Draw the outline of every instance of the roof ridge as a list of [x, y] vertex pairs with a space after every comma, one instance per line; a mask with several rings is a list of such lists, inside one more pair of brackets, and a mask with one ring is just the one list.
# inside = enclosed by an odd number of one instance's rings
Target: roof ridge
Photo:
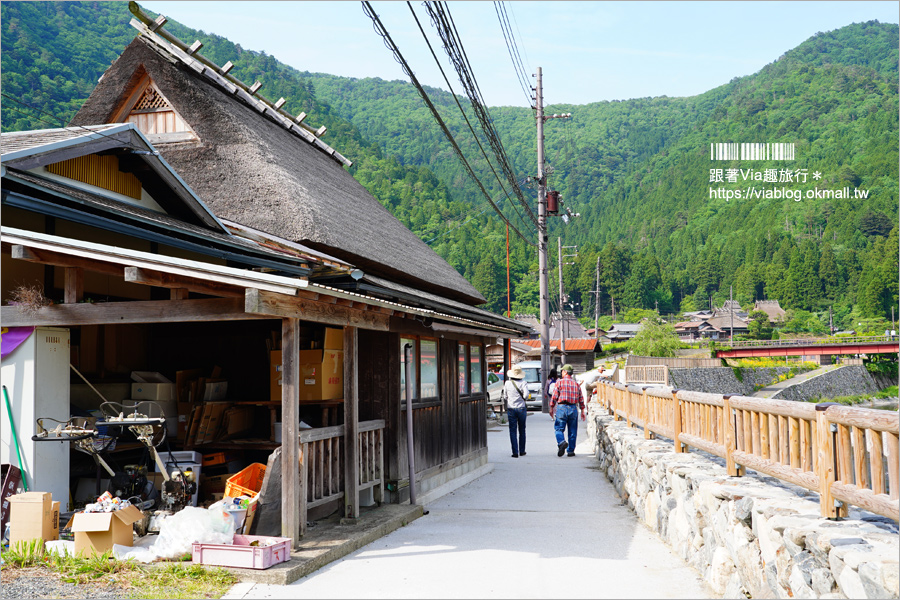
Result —
[[160, 28], [168, 21], [163, 14], [153, 20], [141, 10], [137, 3], [132, 1], [128, 7], [137, 18], [131, 19], [130, 24], [139, 31], [139, 36], [150, 42], [161, 51], [190, 68], [213, 84], [240, 99], [287, 130], [293, 133], [345, 166], [351, 166], [352, 162], [317, 137], [325, 133], [325, 126], [313, 130], [302, 123], [305, 111], [295, 118], [280, 109], [286, 99], [281, 98], [273, 104], [256, 93], [262, 84], [258, 81], [249, 87], [238, 79], [228, 74], [233, 65], [230, 61], [224, 66], [220, 67], [197, 52], [203, 44], [197, 40], [192, 46], [188, 47], [175, 37]]

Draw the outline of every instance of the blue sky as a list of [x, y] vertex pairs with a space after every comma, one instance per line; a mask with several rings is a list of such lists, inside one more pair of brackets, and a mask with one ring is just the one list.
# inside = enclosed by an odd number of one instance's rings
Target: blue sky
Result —
[[[735, 1], [665, 2], [643, 1], [608, 2], [516, 1], [504, 2], [531, 85], [536, 67], [542, 67], [545, 104], [561, 103], [584, 104], [597, 101], [655, 96], [689, 96], [699, 94], [737, 77], [752, 74], [816, 33], [870, 20], [898, 23], [897, 1], [803, 1], [799, 2]], [[141, 5], [190, 27], [223, 36], [249, 50], [264, 51], [296, 69], [359, 78], [408, 79], [374, 30], [359, 1], [182, 1], [140, 1]], [[455, 0], [447, 4], [484, 99], [489, 106], [529, 104], [512, 65], [493, 2]], [[404, 1], [372, 1], [371, 4], [422, 84], [448, 89]], [[411, 2], [457, 93], [462, 93], [420, 2]]]

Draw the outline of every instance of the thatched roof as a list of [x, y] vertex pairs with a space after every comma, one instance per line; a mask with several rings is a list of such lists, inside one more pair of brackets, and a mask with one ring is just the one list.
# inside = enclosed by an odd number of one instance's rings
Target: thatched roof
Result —
[[136, 89], [147, 76], [195, 134], [198, 141], [154, 144], [161, 154], [217, 216], [305, 245], [351, 263], [364, 271], [472, 305], [484, 303], [484, 297], [452, 267], [394, 217], [329, 154], [192, 69], [168, 55], [164, 50], [140, 37], [135, 39], [107, 71], [71, 124], [84, 125], [108, 123], [120, 114]]

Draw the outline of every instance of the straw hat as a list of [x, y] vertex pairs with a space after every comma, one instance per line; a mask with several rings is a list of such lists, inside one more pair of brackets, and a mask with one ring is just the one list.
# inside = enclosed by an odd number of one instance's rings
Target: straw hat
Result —
[[508, 370], [507, 375], [510, 379], [515, 379], [519, 380], [524, 378], [524, 372], [520, 366], [514, 366]]

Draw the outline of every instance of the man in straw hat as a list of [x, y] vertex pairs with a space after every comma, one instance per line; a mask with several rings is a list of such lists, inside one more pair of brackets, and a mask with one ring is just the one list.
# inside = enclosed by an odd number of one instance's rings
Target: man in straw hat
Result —
[[522, 368], [516, 365], [507, 371], [507, 379], [504, 385], [504, 393], [507, 403], [506, 407], [512, 452], [511, 457], [516, 458], [526, 455], [525, 449], [526, 437], [526, 426], [527, 410], [526, 406], [527, 386], [524, 380], [524, 372]]
[[[571, 364], [567, 364], [562, 367], [562, 377], [557, 382], [550, 401], [550, 417], [555, 419], [554, 424], [558, 446], [558, 457], [562, 456], [568, 448], [568, 457], [576, 456], [574, 451], [576, 443], [578, 420], [577, 404], [580, 410], [582, 420], [586, 419], [584, 399], [579, 385], [572, 376], [573, 368]], [[566, 431], [568, 427], [568, 440], [566, 440]]]

